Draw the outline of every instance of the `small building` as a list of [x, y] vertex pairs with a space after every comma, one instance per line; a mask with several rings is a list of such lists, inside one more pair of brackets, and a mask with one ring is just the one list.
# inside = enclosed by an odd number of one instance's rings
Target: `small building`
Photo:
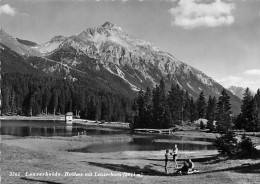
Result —
[[73, 113], [71, 112], [67, 112], [65, 115], [65, 120], [66, 124], [72, 124], [73, 118]]

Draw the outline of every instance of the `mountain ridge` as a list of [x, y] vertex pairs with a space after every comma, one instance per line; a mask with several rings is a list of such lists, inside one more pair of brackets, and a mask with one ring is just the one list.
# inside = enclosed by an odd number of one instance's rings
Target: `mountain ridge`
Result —
[[[230, 91], [231, 91], [231, 92], [242, 100], [245, 92], [246, 88], [238, 86], [231, 86], [226, 88]], [[252, 95], [254, 95], [257, 93], [249, 89]]]
[[[83, 31], [79, 34], [68, 37], [55, 37], [63, 39], [53, 40], [56, 44], [44, 53], [41, 46], [29, 48], [34, 50], [41, 55], [31, 55], [27, 61], [31, 65], [48, 73], [54, 73], [78, 80], [75, 71], [77, 70], [84, 73], [91, 71], [93, 77], [99, 76], [102, 80], [106, 81], [105, 76], [113, 76], [119, 78], [131, 87], [135, 91], [149, 87], [153, 87], [158, 84], [161, 78], [165, 79], [167, 89], [170, 89], [171, 85], [177, 85], [186, 90], [196, 99], [202, 90], [207, 98], [209, 95], [219, 97], [221, 90], [225, 88], [199, 70], [177, 59], [171, 54], [162, 51], [156, 46], [149, 42], [140, 39], [125, 32], [114, 24], [106, 21], [104, 24], [96, 28], [89, 28]], [[241, 100], [230, 92], [227, 92], [231, 97], [233, 111], [238, 115], [241, 102]], [[103, 77], [101, 73], [105, 73]]]

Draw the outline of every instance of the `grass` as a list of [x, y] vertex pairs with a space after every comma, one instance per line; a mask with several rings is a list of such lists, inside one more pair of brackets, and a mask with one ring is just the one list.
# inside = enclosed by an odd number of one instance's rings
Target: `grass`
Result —
[[[246, 159], [231, 159], [218, 158], [216, 150], [188, 151], [180, 151], [178, 158], [178, 163], [180, 167], [185, 159], [190, 158], [195, 162], [195, 168], [201, 171], [196, 174], [179, 176], [173, 173], [176, 171], [171, 167], [172, 163], [169, 163], [169, 174], [166, 174], [164, 168], [164, 150], [160, 151], [129, 151], [105, 153], [86, 153], [68, 152], [67, 150], [83, 147], [96, 143], [101, 143], [119, 141], [127, 142], [131, 140], [130, 136], [111, 135], [109, 136], [92, 136], [70, 137], [53, 137], [51, 138], [39, 137], [17, 138], [9, 136], [2, 136], [1, 150], [2, 154], [1, 167], [2, 183], [11, 183], [28, 184], [32, 183], [69, 184], [99, 183], [103, 184], [112, 183], [147, 183], [151, 184], [156, 183], [197, 183], [201, 184], [228, 183], [259, 183], [260, 179], [260, 160]], [[33, 173], [58, 172], [63, 175], [59, 177], [51, 176], [26, 176], [24, 172]], [[129, 173], [133, 176], [100, 176], [103, 174], [108, 174], [110, 173]], [[92, 174], [92, 176], [64, 176], [65, 172], [75, 173]], [[9, 176], [11, 172], [20, 172], [20, 177]], [[200, 136], [205, 137], [208, 135], [194, 132], [194, 136]], [[192, 132], [187, 132], [187, 136], [191, 136]], [[95, 172], [101, 174], [95, 177]], [[137, 176], [132, 174], [140, 174]]]

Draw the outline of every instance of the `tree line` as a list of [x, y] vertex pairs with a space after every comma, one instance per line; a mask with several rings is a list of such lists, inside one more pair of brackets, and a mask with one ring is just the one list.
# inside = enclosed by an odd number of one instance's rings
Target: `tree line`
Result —
[[253, 96], [249, 89], [250, 88], [247, 88], [244, 93], [241, 108], [241, 112], [237, 117], [235, 121], [235, 128], [238, 129], [242, 129], [248, 131], [260, 131], [260, 89], [258, 89], [256, 94], [254, 95]]
[[147, 88], [146, 91], [140, 90], [136, 98], [129, 96], [111, 89], [92, 86], [80, 79], [73, 82], [72, 80], [54, 77], [31, 74], [11, 73], [4, 73], [2, 77], [1, 91], [2, 95], [2, 115], [18, 115], [33, 116], [41, 114], [64, 114], [71, 111], [76, 115], [86, 119], [95, 120], [116, 121], [131, 122], [133, 128], [168, 128], [183, 122], [193, 122], [198, 119], [203, 118], [208, 119], [207, 128], [213, 131], [224, 132], [231, 129], [243, 129], [247, 131], [260, 131], [260, 89], [253, 97], [248, 88], [245, 92], [241, 107], [241, 112], [237, 117], [232, 115], [231, 108], [230, 97], [224, 88], [218, 98], [209, 96], [207, 99], [201, 90], [199, 97], [195, 100], [188, 92], [184, 90], [178, 85], [172, 85], [169, 91], [166, 91], [163, 78], [153, 89]]
[[117, 93], [112, 90], [103, 89], [99, 89], [84, 83], [84, 80], [79, 80], [72, 82], [72, 80], [48, 76], [37, 76], [33, 74], [10, 73], [2, 74], [1, 94], [2, 92], [2, 115], [18, 115], [33, 116], [41, 114], [64, 114], [70, 111], [83, 118], [94, 120], [117, 121], [130, 121], [132, 109], [132, 102], [131, 98]]
[[232, 114], [231, 108], [230, 97], [224, 88], [218, 98], [210, 96], [206, 98], [202, 90], [200, 93], [198, 99], [194, 100], [191, 96], [178, 85], [172, 85], [169, 91], [166, 92], [164, 80], [161, 80], [159, 85], [152, 89], [147, 88], [146, 91], [140, 90], [138, 96], [134, 100], [134, 115], [133, 128], [168, 128], [181, 123], [184, 121], [193, 122], [198, 119], [203, 118], [208, 120], [206, 127], [212, 131], [225, 132], [234, 128], [239, 129], [244, 129], [247, 131], [259, 131], [260, 123], [260, 92], [259, 89], [255, 97], [250, 96], [247, 88], [241, 109], [241, 114], [237, 117]]

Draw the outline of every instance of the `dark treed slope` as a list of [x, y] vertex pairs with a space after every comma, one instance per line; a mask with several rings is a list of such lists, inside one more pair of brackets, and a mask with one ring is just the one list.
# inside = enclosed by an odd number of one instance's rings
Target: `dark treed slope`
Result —
[[73, 111], [75, 115], [78, 114], [83, 118], [95, 120], [118, 121], [130, 121], [131, 113], [131, 99], [112, 91], [98, 89], [85, 83], [86, 82], [80, 80], [73, 82], [70, 80], [47, 76], [39, 76], [31, 74], [11, 73], [2, 74], [2, 113], [5, 115], [36, 115], [41, 113], [56, 114], [62, 113], [63, 114], [69, 111]]
[[20, 38], [16, 38], [17, 41], [22, 44], [29, 46], [35, 46], [38, 44], [36, 43], [31, 41], [19, 39]]
[[38, 74], [46, 74], [43, 72], [35, 68], [25, 61], [25, 57], [22, 56], [11, 50], [7, 47], [3, 45], [0, 42], [0, 51], [1, 69], [1, 74], [12, 72], [29, 73]]

